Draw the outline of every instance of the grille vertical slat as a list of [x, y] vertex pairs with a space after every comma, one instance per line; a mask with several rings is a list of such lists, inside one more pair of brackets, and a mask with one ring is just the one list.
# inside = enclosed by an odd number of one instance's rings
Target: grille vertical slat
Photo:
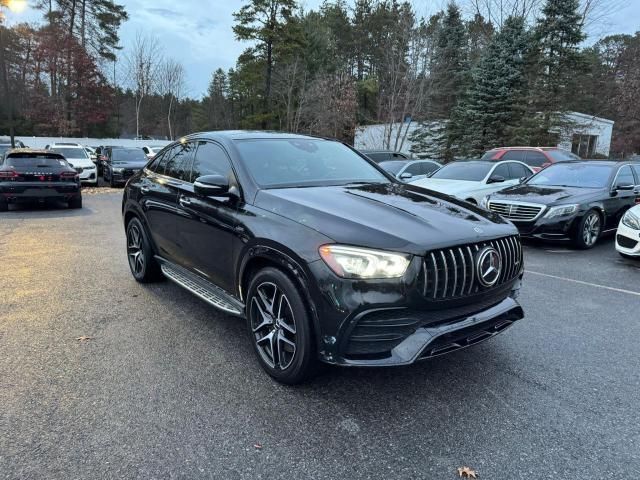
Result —
[[442, 298], [446, 298], [446, 295], [449, 277], [448, 273], [448, 269], [447, 265], [446, 258], [443, 251], [442, 250], [439, 252], [442, 259], [443, 265], [443, 271], [444, 275], [443, 286]]
[[452, 262], [453, 278], [455, 279], [453, 280], [452, 295], [454, 296], [456, 295], [456, 291], [458, 279], [458, 266], [454, 255], [453, 250], [450, 249], [449, 252]]
[[[522, 258], [522, 249], [518, 237], [512, 236], [478, 243], [428, 252], [423, 259], [423, 295], [434, 300], [441, 300], [461, 297], [499, 286], [514, 279], [520, 273]], [[498, 280], [494, 286], [486, 288], [480, 284], [477, 278], [476, 265], [477, 255], [480, 250], [489, 246], [494, 248], [500, 256], [502, 268]]]
[[458, 248], [458, 249], [462, 263], [462, 267], [463, 272], [462, 279], [462, 283], [460, 291], [460, 295], [464, 295], [465, 284], [467, 276], [467, 269], [465, 257], [462, 248]]
[[435, 300], [437, 296], [438, 286], [438, 282], [439, 278], [438, 273], [438, 268], [437, 264], [436, 257], [433, 252], [432, 254], [431, 252], [431, 258], [433, 262], [434, 273], [435, 279], [434, 277], [433, 297]]

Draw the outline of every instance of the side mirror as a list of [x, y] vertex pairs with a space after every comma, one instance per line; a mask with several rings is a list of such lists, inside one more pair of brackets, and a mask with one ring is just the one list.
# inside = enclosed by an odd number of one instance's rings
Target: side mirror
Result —
[[413, 176], [412, 174], [408, 172], [405, 172], [401, 174], [400, 177], [401, 180], [406, 180], [412, 178]]
[[506, 182], [505, 181], [505, 177], [498, 175], [493, 175], [488, 179], [487, 184], [498, 183]]
[[230, 188], [229, 182], [226, 177], [219, 175], [206, 175], [197, 178], [194, 183], [194, 192], [199, 195], [206, 196], [228, 196]]

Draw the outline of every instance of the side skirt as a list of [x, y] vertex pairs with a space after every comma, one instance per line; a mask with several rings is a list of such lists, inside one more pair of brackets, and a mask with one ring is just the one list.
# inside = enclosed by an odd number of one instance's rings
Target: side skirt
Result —
[[168, 261], [156, 255], [156, 260], [160, 263], [162, 272], [166, 277], [216, 308], [230, 314], [235, 316], [244, 317], [244, 304], [229, 294], [221, 288], [198, 275]]

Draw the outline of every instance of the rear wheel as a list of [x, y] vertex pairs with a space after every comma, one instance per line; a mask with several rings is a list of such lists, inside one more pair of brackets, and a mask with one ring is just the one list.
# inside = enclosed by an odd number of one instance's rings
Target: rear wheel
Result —
[[298, 384], [316, 374], [318, 364], [312, 336], [311, 319], [302, 297], [298, 289], [288, 276], [278, 269], [268, 267], [258, 272], [251, 280], [248, 291], [246, 309], [247, 324], [251, 341], [262, 368], [277, 381], [287, 384]]
[[4, 212], [8, 211], [8, 204], [6, 201], [0, 200], [0, 212]]
[[69, 208], [74, 209], [78, 209], [82, 208], [82, 198], [83, 197], [79, 196], [71, 199], [68, 203]]
[[585, 249], [590, 249], [595, 245], [602, 231], [602, 220], [600, 214], [594, 209], [590, 210], [584, 215], [579, 224], [574, 238], [574, 242], [578, 248]]
[[138, 218], [133, 218], [127, 225], [126, 233], [127, 243], [127, 253], [128, 261], [132, 274], [136, 280], [141, 283], [148, 283], [156, 281], [162, 278], [161, 270], [158, 263], [154, 258], [152, 249], [144, 227]]

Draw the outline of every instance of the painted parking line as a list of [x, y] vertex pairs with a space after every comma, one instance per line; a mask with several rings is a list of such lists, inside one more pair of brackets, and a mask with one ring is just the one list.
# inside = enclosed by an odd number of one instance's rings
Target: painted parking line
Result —
[[630, 294], [636, 296], [640, 296], [640, 292], [628, 290], [607, 286], [564, 277], [538, 272], [527, 270], [525, 270], [525, 273], [535, 275], [562, 280], [570, 282], [602, 289], [623, 293]]

